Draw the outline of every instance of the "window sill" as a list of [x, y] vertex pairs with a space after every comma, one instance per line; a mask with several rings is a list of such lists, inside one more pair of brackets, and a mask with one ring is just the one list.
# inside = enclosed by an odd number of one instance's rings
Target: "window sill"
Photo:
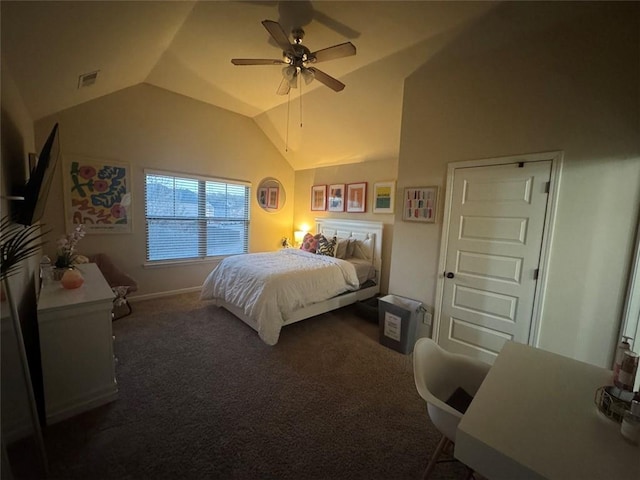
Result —
[[143, 268], [152, 268], [179, 267], [193, 265], [212, 264], [216, 264], [226, 257], [222, 256], [217, 257], [211, 257], [194, 259], [174, 260], [167, 260], [148, 262], [143, 263]]

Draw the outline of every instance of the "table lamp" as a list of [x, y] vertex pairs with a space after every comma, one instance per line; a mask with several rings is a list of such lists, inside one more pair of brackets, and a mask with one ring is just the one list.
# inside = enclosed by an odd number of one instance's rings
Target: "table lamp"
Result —
[[306, 233], [305, 231], [299, 230], [298, 231], [294, 231], [294, 247], [299, 248], [302, 243], [303, 240]]

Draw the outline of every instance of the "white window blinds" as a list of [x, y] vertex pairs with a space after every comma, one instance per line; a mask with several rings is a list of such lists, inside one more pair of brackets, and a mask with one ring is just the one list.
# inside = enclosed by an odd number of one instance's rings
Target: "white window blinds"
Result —
[[159, 261], [191, 259], [247, 253], [248, 245], [250, 184], [211, 178], [180, 176], [163, 172], [145, 172], [145, 207], [147, 243], [147, 261]]

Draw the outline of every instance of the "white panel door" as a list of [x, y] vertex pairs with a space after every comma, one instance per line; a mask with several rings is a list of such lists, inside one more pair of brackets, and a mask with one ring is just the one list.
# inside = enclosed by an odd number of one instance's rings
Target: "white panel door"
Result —
[[455, 169], [446, 252], [446, 259], [439, 331], [437, 342], [449, 351], [463, 353], [492, 363], [506, 341], [513, 340], [528, 344], [544, 228], [552, 161], [541, 161]]

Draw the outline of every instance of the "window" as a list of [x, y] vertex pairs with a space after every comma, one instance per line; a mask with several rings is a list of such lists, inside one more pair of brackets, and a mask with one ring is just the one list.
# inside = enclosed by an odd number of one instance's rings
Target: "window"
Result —
[[147, 243], [146, 256], [148, 261], [158, 261], [192, 259], [247, 253], [248, 245], [250, 184], [219, 179], [187, 176], [177, 176], [170, 173], [145, 171], [145, 208]]

